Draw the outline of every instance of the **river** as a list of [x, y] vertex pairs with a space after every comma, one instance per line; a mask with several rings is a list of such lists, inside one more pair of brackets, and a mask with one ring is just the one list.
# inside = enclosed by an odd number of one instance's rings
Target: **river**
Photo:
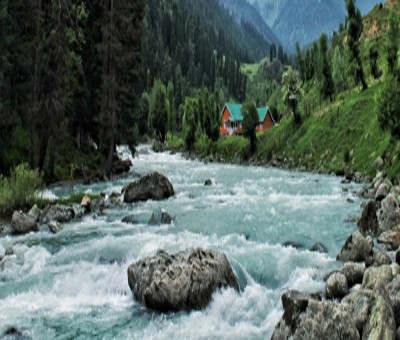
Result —
[[[214, 164], [188, 160], [179, 154], [152, 153], [147, 146], [141, 146], [129, 178], [87, 186], [55, 188], [45, 194], [54, 197], [64, 196], [72, 191], [83, 191], [94, 193], [118, 191], [137, 176], [153, 171], [164, 173], [173, 184], [176, 196], [166, 201], [138, 203], [110, 209], [102, 216], [87, 216], [83, 220], [65, 225], [62, 231], [55, 235], [44, 232], [15, 237], [8, 236], [0, 238], [0, 253], [11, 246], [14, 252], [0, 267], [0, 335], [10, 326], [15, 326], [29, 337], [36, 339], [85, 339], [89, 338], [120, 339], [268, 339], [282, 314], [280, 296], [286, 289], [296, 289], [308, 292], [324, 291], [323, 275], [338, 266], [335, 257], [348, 235], [355, 229], [355, 225], [344, 222], [347, 218], [360, 213], [360, 200], [351, 193], [360, 188], [353, 184], [343, 185], [339, 177], [286, 171], [271, 168]], [[127, 281], [127, 269], [128, 265], [161, 249], [171, 252], [199, 246], [225, 252], [239, 279], [242, 291], [238, 293], [231, 289], [217, 292], [208, 308], [202, 311], [164, 315], [152, 312], [133, 300]], [[176, 218], [172, 225], [147, 226], [152, 210], [159, 207], [163, 208]], [[327, 255], [306, 250], [317, 242], [322, 242], [328, 249]], [[122, 223], [121, 218], [134, 214], [141, 223], [135, 225]], [[203, 186], [206, 179], [212, 179], [213, 186]], [[282, 246], [286, 242], [298, 244], [302, 247]], [[355, 203], [348, 203], [350, 197]]]

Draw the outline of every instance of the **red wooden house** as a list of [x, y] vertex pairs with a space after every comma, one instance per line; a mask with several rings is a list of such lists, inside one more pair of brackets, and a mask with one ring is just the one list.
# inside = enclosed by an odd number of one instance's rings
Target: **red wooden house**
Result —
[[[220, 124], [220, 136], [242, 135], [242, 124], [243, 118], [242, 109], [242, 105], [238, 104], [226, 103], [221, 113]], [[256, 132], [261, 132], [266, 131], [275, 125], [275, 122], [270, 111], [268, 107], [257, 108], [259, 119], [259, 123], [256, 128]]]

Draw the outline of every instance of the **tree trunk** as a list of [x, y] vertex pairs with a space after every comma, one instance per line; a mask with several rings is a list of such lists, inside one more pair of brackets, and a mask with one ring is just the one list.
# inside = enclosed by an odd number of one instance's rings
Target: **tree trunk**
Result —
[[48, 146], [49, 136], [47, 132], [48, 131], [44, 132], [43, 132], [41, 141], [40, 146], [38, 159], [37, 168], [41, 171], [43, 170]]

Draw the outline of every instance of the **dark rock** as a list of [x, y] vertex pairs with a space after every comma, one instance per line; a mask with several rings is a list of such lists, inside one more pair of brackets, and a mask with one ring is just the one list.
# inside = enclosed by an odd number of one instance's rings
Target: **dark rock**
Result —
[[397, 327], [400, 327], [400, 275], [396, 275], [392, 281], [386, 286], [392, 306], [395, 320]]
[[400, 244], [400, 231], [388, 231], [383, 233], [382, 233], [377, 240], [378, 243], [383, 244], [387, 247], [388, 250], [396, 250], [399, 248]]
[[349, 288], [357, 284], [361, 284], [363, 280], [364, 272], [365, 274], [366, 267], [364, 263], [348, 262], [347, 263], [346, 262], [341, 270], [341, 273], [346, 277]]
[[396, 252], [396, 254], [395, 259], [396, 257], [396, 263], [400, 265], [400, 250]]
[[119, 175], [124, 173], [129, 172], [132, 165], [132, 162], [129, 160], [122, 160], [118, 159], [114, 161], [112, 165], [112, 173], [116, 175]]
[[140, 223], [138, 219], [138, 216], [136, 215], [129, 215], [125, 217], [122, 220], [123, 223], [135, 225], [135, 224], [139, 224]]
[[361, 232], [368, 234], [377, 235], [379, 231], [379, 226], [378, 222], [377, 213], [379, 207], [377, 203], [375, 201], [371, 201], [366, 204], [366, 205], [363, 210], [362, 215], [357, 224]]
[[128, 283], [136, 299], [151, 309], [163, 312], [189, 311], [195, 309], [201, 309], [206, 307], [210, 301], [214, 292], [218, 289], [224, 287], [232, 287], [238, 291], [239, 287], [236, 277], [225, 255], [215, 251], [197, 248], [170, 255], [163, 251], [159, 251], [155, 256], [143, 259], [134, 264], [130, 265], [128, 269]]
[[296, 312], [290, 315], [284, 315], [276, 327], [272, 336], [272, 340], [297, 339], [360, 339], [359, 334], [355, 324], [354, 318], [350, 312], [349, 306], [329, 301], [320, 302], [320, 301], [309, 300], [306, 309], [300, 312]]
[[23, 213], [24, 212], [15, 211], [13, 214], [11, 224], [11, 230], [13, 234], [25, 234], [31, 232], [36, 232], [40, 229], [38, 229], [38, 225], [35, 219], [28, 215]]
[[356, 231], [347, 239], [340, 252], [337, 256], [337, 260], [347, 262], [362, 262], [366, 260], [373, 255], [373, 250], [371, 244], [367, 239], [363, 237], [359, 231]]
[[306, 247], [302, 244], [298, 242], [294, 241], [285, 241], [282, 245], [285, 247], [291, 247], [297, 249], [301, 249]]
[[42, 213], [41, 217], [40, 219], [42, 224], [46, 224], [50, 222], [51, 221], [56, 221], [60, 223], [66, 223], [71, 221], [75, 216], [74, 209], [70, 206], [65, 206], [57, 204], [55, 205], [47, 206]]
[[325, 289], [325, 293], [327, 298], [342, 298], [346, 295], [347, 295], [349, 291], [347, 279], [345, 275], [341, 273], [335, 273], [330, 276], [326, 282]]
[[211, 186], [212, 184], [212, 180], [211, 179], [207, 179], [204, 183], [205, 186]]
[[11, 326], [6, 329], [3, 334], [7, 337], [19, 338], [23, 336], [23, 335], [22, 331], [17, 328], [13, 326]]
[[14, 251], [12, 247], [8, 247], [5, 252], [5, 256], [10, 256], [14, 254]]
[[310, 249], [310, 251], [322, 253], [328, 253], [328, 250], [322, 243], [318, 242], [314, 244]]
[[61, 229], [60, 226], [57, 221], [50, 221], [48, 224], [49, 231], [54, 234], [58, 233]]
[[154, 172], [145, 176], [134, 182], [129, 184], [126, 188], [124, 195], [124, 202], [129, 203], [140, 201], [145, 201], [151, 199], [155, 200], [159, 200], [166, 199], [174, 195], [174, 191], [173, 187], [168, 178], [161, 174], [156, 172]]
[[166, 211], [160, 208], [154, 210], [148, 223], [150, 225], [156, 225], [167, 224], [171, 224], [173, 219], [172, 218]]

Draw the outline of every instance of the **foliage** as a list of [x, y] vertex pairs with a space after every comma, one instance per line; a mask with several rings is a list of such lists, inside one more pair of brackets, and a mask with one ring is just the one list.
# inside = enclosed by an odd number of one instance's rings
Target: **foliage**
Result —
[[394, 137], [400, 138], [400, 84], [397, 77], [391, 75], [385, 84], [377, 99], [377, 107], [379, 123], [382, 129], [391, 132]]
[[[399, 73], [398, 68], [398, 55], [397, 57], [398, 51], [399, 38], [400, 32], [399, 23], [396, 18], [393, 10], [390, 15], [389, 22], [389, 31], [388, 35], [389, 39], [389, 45], [387, 51], [388, 70], [389, 74], [395, 74]], [[400, 74], [397, 75], [400, 77]]]
[[301, 84], [298, 72], [289, 67], [289, 69], [284, 73], [283, 78], [283, 93], [284, 101], [287, 106], [293, 114], [295, 123], [297, 124], [301, 122], [301, 118], [300, 114], [298, 110], [299, 103], [302, 97], [302, 93]]
[[362, 17], [360, 10], [356, 8], [355, 4], [355, 0], [346, 0], [346, 5], [348, 16], [347, 15], [348, 31], [348, 46], [350, 51], [351, 59], [350, 61], [355, 63], [355, 79], [356, 83], [361, 83], [364, 90], [368, 88], [365, 78], [363, 69], [362, 60], [360, 54], [360, 38], [362, 34], [363, 30], [363, 26]]
[[345, 70], [344, 59], [342, 55], [341, 50], [339, 46], [336, 46], [334, 52], [333, 62], [332, 69], [332, 77], [334, 82], [335, 88], [338, 93], [343, 91], [345, 88]]
[[328, 39], [326, 34], [322, 34], [320, 38], [320, 50], [322, 62], [322, 94], [324, 98], [329, 98], [332, 102], [332, 98], [334, 93], [334, 85], [332, 77], [332, 73], [331, 66], [328, 60], [328, 46], [327, 39]]
[[11, 211], [12, 209], [25, 207], [27, 205], [34, 199], [34, 194], [36, 190], [42, 187], [42, 179], [38, 170], [31, 170], [27, 164], [21, 164], [11, 171], [10, 177], [4, 177], [0, 174], [0, 213], [6, 213]]
[[185, 146], [187, 150], [191, 151], [194, 145], [196, 137], [196, 117], [198, 109], [198, 103], [196, 99], [192, 98], [186, 98], [184, 108], [183, 126]]
[[168, 120], [168, 116], [169, 102], [168, 104], [166, 89], [161, 80], [156, 80], [152, 89], [150, 96], [150, 105], [149, 120], [149, 124], [154, 131], [159, 141], [164, 142], [166, 137]]
[[377, 49], [375, 48], [377, 47], [371, 47], [369, 51], [370, 66], [372, 77], [373, 75], [374, 79], [378, 79], [380, 77], [381, 73], [378, 67], [378, 60], [379, 54]]
[[249, 139], [250, 143], [251, 153], [255, 153], [257, 141], [256, 134], [256, 130], [255, 132], [256, 127], [259, 123], [259, 119], [256, 106], [253, 102], [246, 101], [243, 106], [242, 110], [243, 114], [243, 120], [242, 124], [243, 128], [243, 135]]

